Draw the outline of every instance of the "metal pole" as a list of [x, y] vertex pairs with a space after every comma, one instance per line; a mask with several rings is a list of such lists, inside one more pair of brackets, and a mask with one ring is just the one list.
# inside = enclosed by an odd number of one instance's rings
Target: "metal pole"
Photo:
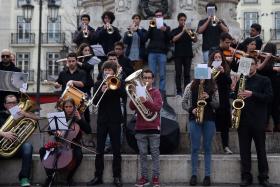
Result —
[[40, 73], [41, 69], [40, 70], [41, 66], [41, 42], [42, 26], [42, 6], [43, 0], [39, 0], [39, 24], [38, 47], [38, 58], [37, 75], [37, 87], [36, 100], [38, 108], [38, 114], [40, 114], [40, 87], [41, 79], [40, 75], [41, 77], [41, 71]]

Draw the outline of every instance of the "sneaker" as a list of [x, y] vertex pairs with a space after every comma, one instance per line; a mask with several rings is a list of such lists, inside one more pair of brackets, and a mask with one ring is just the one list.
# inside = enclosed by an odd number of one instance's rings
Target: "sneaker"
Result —
[[137, 183], [135, 185], [136, 187], [140, 187], [147, 186], [150, 184], [149, 182], [146, 178], [146, 177], [143, 176], [139, 179], [138, 179]]
[[196, 175], [192, 175], [189, 183], [191, 186], [196, 186], [197, 184], [197, 176]]
[[30, 186], [30, 182], [28, 178], [24, 178], [20, 179], [20, 186], [25, 187], [26, 187]]
[[233, 154], [233, 152], [228, 148], [230, 147], [225, 147], [224, 150], [225, 153], [228, 154]]
[[154, 176], [152, 180], [152, 183], [153, 187], [160, 187], [159, 177], [155, 176]]

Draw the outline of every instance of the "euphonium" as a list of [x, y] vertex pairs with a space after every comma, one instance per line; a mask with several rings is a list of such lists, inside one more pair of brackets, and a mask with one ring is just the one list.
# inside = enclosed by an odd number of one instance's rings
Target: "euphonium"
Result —
[[[232, 104], [233, 108], [232, 117], [232, 128], [236, 128], [236, 130], [239, 126], [240, 121], [241, 113], [242, 108], [245, 106], [245, 102], [244, 102], [243, 98], [238, 95], [237, 94], [237, 99], [234, 100]], [[243, 91], [245, 90], [245, 80], [246, 82], [245, 76], [241, 74], [240, 77], [239, 83], [238, 94]]]
[[198, 92], [197, 108], [196, 113], [196, 121], [198, 124], [202, 124], [204, 119], [204, 109], [207, 104], [207, 103], [203, 97], [202, 95], [203, 95], [204, 90], [203, 85], [204, 87], [204, 81], [203, 83], [200, 79], [200, 82]]
[[[22, 144], [29, 138], [36, 128], [37, 126], [37, 121], [33, 119], [24, 117], [16, 120], [11, 116], [9, 116], [9, 117], [1, 128], [0, 131], [1, 131], [5, 132], [10, 131], [16, 134], [17, 138], [15, 140], [11, 141], [2, 137], [1, 139], [0, 137], [0, 155], [4, 157], [10, 157], [14, 155]], [[23, 111], [28, 112], [33, 110], [35, 106], [34, 102], [30, 100], [28, 96], [26, 97], [22, 97], [19, 103], [19, 108]]]
[[[125, 88], [128, 95], [133, 103], [136, 107], [141, 116], [147, 121], [152, 121], [156, 119], [158, 114], [156, 113], [158, 112], [151, 112], [140, 100], [136, 94], [135, 89], [136, 91], [136, 86], [140, 86], [143, 87], [145, 86], [141, 77], [142, 69], [136, 71], [130, 75], [125, 79], [126, 84]], [[147, 90], [145, 88], [147, 99], [148, 100], [152, 100], [152, 98]]]

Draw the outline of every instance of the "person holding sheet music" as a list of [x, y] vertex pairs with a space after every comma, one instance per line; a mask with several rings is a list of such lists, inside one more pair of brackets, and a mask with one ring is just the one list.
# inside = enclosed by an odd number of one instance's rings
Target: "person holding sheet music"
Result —
[[[16, 157], [21, 157], [22, 159], [22, 165], [21, 170], [18, 177], [19, 177], [21, 187], [22, 186], [30, 186], [30, 177], [32, 165], [32, 159], [33, 147], [31, 143], [26, 142], [21, 145], [21, 146], [15, 156]], [[14, 95], [7, 95], [4, 99], [4, 104], [5, 110], [1, 111], [0, 114], [0, 127], [2, 126], [11, 114], [8, 110], [14, 107], [18, 104], [18, 100], [16, 96]], [[10, 131], [4, 132], [0, 131], [0, 138], [5, 138], [10, 140], [13, 141], [17, 138], [15, 133], [14, 133]], [[21, 111], [23, 110], [19, 111], [19, 115], [25, 117], [33, 119], [38, 120], [38, 117], [32, 113], [23, 111]]]
[[89, 27], [90, 17], [88, 14], [83, 14], [81, 17], [81, 24], [78, 28], [77, 31], [75, 31], [73, 39], [73, 42], [76, 43], [78, 49], [82, 43], [86, 43], [90, 45], [96, 44], [97, 43], [97, 39], [95, 31], [90, 25]]
[[[0, 66], [0, 70], [6, 71], [21, 72], [21, 70], [17, 67], [15, 65], [12, 61], [11, 58], [11, 51], [8, 49], [3, 49], [1, 53], [1, 59]], [[1, 90], [0, 93], [0, 111], [5, 109], [4, 104], [3, 106], [5, 96], [10, 94], [14, 94], [18, 97], [17, 93], [14, 92]]]
[[[215, 124], [215, 116], [214, 109], [218, 108], [219, 104], [219, 96], [217, 87], [215, 82], [211, 79], [195, 79], [186, 86], [183, 96], [182, 102], [182, 106], [184, 110], [188, 111], [189, 115], [189, 130], [191, 142], [191, 155], [192, 171], [192, 175], [189, 183], [193, 186], [197, 185], [198, 165], [198, 157], [200, 149], [201, 136], [203, 137], [204, 157], [205, 168], [204, 169], [204, 175], [203, 186], [211, 186], [210, 174], [211, 176], [211, 159], [212, 141], [216, 131]], [[196, 121], [196, 114], [198, 111], [197, 103], [198, 99], [199, 98], [206, 101], [207, 103], [204, 110], [203, 120], [201, 124]], [[200, 89], [202, 84], [203, 90]], [[205, 68], [207, 72], [209, 68]]]
[[[91, 91], [92, 88], [94, 84], [94, 80], [92, 76], [94, 69], [94, 65], [89, 64], [88, 62], [94, 55], [92, 48], [88, 44], [84, 43], [82, 43], [79, 48], [77, 52], [77, 56], [81, 56], [88, 55], [92, 54], [92, 56], [88, 56], [83, 58], [78, 61], [77, 60], [78, 67], [86, 72], [86, 84], [84, 88], [85, 91], [90, 98], [92, 96]], [[84, 116], [87, 122], [88, 121], [90, 124], [90, 115], [89, 108], [87, 108], [84, 113]]]
[[[92, 131], [89, 127], [88, 123], [85, 121], [77, 110], [75, 106], [74, 100], [71, 98], [67, 98], [69, 99], [64, 100], [62, 106], [63, 110], [65, 114], [66, 121], [68, 122], [72, 120], [70, 125], [69, 123], [69, 129], [73, 123], [79, 124], [80, 130], [74, 140], [72, 140], [73, 142], [81, 144], [80, 143], [80, 141], [82, 137], [82, 131], [88, 134]], [[83, 156], [83, 154], [81, 149], [82, 148], [72, 144], [71, 146], [73, 150], [73, 159], [75, 160], [74, 165], [74, 166], [69, 167], [72, 168], [68, 170], [67, 180], [67, 184], [69, 185], [73, 185], [73, 177], [76, 171], [81, 163]], [[53, 180], [53, 174], [55, 171], [55, 169], [45, 169], [47, 176], [47, 177], [43, 186], [48, 187], [51, 182], [52, 184]], [[54, 130], [56, 131], [50, 133], [56, 136], [55, 141], [63, 141], [65, 140], [60, 140], [59, 137], [64, 137], [64, 134], [68, 132], [61, 130]], [[45, 146], [41, 148], [39, 152], [41, 160], [46, 159], [45, 156], [46, 152], [48, 149], [46, 144]]]

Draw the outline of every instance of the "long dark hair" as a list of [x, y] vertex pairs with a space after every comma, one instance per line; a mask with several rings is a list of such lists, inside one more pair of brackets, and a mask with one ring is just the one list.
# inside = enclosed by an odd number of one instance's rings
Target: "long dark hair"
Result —
[[89, 47], [90, 51], [90, 53], [94, 55], [94, 54], [93, 50], [90, 45], [86, 43], [82, 43], [79, 47], [77, 51], [77, 56], [83, 56], [83, 52], [84, 48]]
[[210, 67], [212, 67], [212, 62], [213, 64], [215, 54], [219, 53], [220, 54], [222, 58], [222, 62], [221, 66], [224, 68], [225, 72], [225, 74], [229, 74], [230, 72], [230, 67], [226, 60], [224, 55], [223, 54], [220, 50], [217, 50], [213, 52], [212, 53], [209, 58], [208, 65]]
[[[212, 79], [206, 79], [204, 83], [204, 87], [205, 93], [206, 91], [209, 95], [213, 95], [216, 90], [217, 90], [217, 86], [214, 80]], [[194, 79], [191, 84], [191, 91], [194, 92], [198, 91], [198, 88], [200, 83], [200, 79]]]
[[64, 108], [66, 104], [71, 103], [69, 104], [73, 105], [73, 110], [71, 115], [73, 115], [76, 109], [75, 102], [73, 98], [68, 98], [64, 100], [62, 104], [63, 110], [64, 112]]

